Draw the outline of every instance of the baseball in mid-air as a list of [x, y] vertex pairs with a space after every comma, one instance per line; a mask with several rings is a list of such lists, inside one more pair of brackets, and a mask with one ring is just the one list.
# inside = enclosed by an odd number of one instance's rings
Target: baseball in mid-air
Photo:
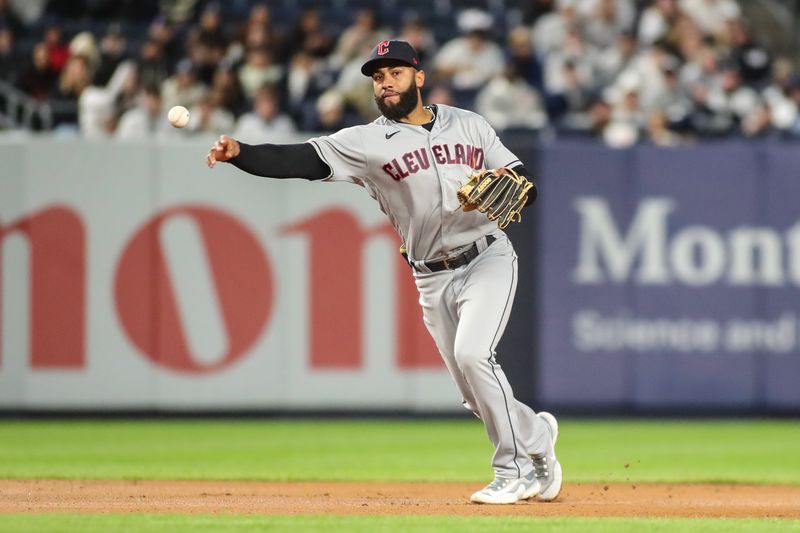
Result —
[[177, 128], [182, 128], [186, 126], [189, 122], [190, 116], [188, 109], [183, 106], [177, 105], [179, 106], [173, 106], [168, 112], [168, 120], [173, 126]]

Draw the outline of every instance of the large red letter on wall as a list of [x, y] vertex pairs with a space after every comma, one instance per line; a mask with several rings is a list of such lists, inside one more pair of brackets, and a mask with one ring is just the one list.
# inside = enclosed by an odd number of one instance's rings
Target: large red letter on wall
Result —
[[[364, 277], [362, 262], [364, 249], [368, 241], [375, 237], [386, 237], [399, 247], [399, 241], [395, 231], [388, 223], [365, 231], [352, 214], [342, 209], [330, 209], [286, 228], [287, 233], [304, 233], [310, 237], [310, 289], [310, 355], [312, 368], [361, 368], [363, 361], [362, 346], [364, 333], [362, 300]], [[408, 266], [398, 253], [395, 280], [396, 293], [397, 347], [396, 354], [399, 368], [434, 367], [442, 366], [442, 361], [422, 322], [417, 292]]]
[[[78, 214], [65, 206], [54, 206], [42, 210], [6, 226], [0, 226], [0, 242], [12, 232], [18, 232], [26, 236], [30, 249], [30, 361], [33, 369], [60, 368], [83, 368], [85, 360], [85, 341], [86, 307], [85, 299], [86, 271], [85, 259], [86, 255], [85, 228]], [[0, 268], [2, 268], [2, 249], [0, 245]], [[14, 311], [0, 309], [0, 313], [9, 313]]]
[[[148, 221], [134, 236], [126, 247], [116, 271], [115, 284], [116, 308], [124, 328], [130, 339], [149, 360], [176, 371], [196, 373], [211, 372], [227, 366], [244, 355], [260, 334], [268, 319], [273, 297], [273, 276], [268, 260], [258, 240], [242, 223], [222, 211], [206, 207], [180, 206], [161, 212]], [[220, 313], [228, 341], [227, 351], [220, 360], [212, 364], [204, 364], [196, 360], [190, 352], [185, 331], [180, 318], [175, 293], [159, 238], [161, 228], [167, 219], [179, 215], [191, 217], [199, 228], [220, 306]]]

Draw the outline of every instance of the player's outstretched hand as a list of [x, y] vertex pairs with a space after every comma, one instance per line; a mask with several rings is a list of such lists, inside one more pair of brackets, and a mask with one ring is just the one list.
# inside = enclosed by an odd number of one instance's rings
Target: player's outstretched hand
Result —
[[239, 143], [235, 140], [225, 135], [221, 135], [208, 152], [207, 157], [207, 164], [209, 168], [213, 168], [217, 162], [225, 162], [239, 155], [240, 149]]

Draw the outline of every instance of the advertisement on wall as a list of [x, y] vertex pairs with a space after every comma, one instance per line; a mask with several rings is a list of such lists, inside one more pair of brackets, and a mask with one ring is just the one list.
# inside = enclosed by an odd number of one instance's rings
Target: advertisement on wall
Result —
[[593, 408], [701, 408], [734, 410], [793, 409], [800, 407], [800, 238], [800, 153], [786, 145], [725, 144], [670, 150], [642, 147], [620, 151], [585, 145], [564, 143], [545, 147], [541, 153], [542, 192], [540, 228], [541, 239], [539, 396], [548, 403]]
[[204, 166], [205, 144], [164, 145], [38, 141], [0, 145], [0, 155], [5, 159], [0, 204], [0, 408], [83, 409], [344, 409], [461, 410], [459, 397], [424, 326], [409, 268], [398, 254], [399, 239], [374, 202], [356, 185], [256, 178], [225, 164], [211, 171]]

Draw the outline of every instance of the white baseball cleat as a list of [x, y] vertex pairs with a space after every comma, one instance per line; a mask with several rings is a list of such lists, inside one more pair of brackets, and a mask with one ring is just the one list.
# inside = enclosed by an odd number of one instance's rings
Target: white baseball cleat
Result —
[[470, 499], [472, 503], [495, 504], [513, 504], [520, 500], [525, 500], [534, 496], [538, 493], [540, 486], [534, 471], [529, 474], [521, 478], [505, 478], [497, 477], [488, 485], [479, 491], [475, 492]]
[[561, 490], [563, 478], [562, 472], [562, 468], [555, 455], [555, 445], [558, 435], [558, 424], [555, 417], [551, 414], [543, 411], [536, 414], [547, 424], [551, 442], [548, 444], [546, 452], [539, 454], [531, 454], [531, 458], [533, 462], [535, 475], [540, 485], [540, 490], [538, 494], [538, 499], [542, 501], [552, 501], [557, 498]]

